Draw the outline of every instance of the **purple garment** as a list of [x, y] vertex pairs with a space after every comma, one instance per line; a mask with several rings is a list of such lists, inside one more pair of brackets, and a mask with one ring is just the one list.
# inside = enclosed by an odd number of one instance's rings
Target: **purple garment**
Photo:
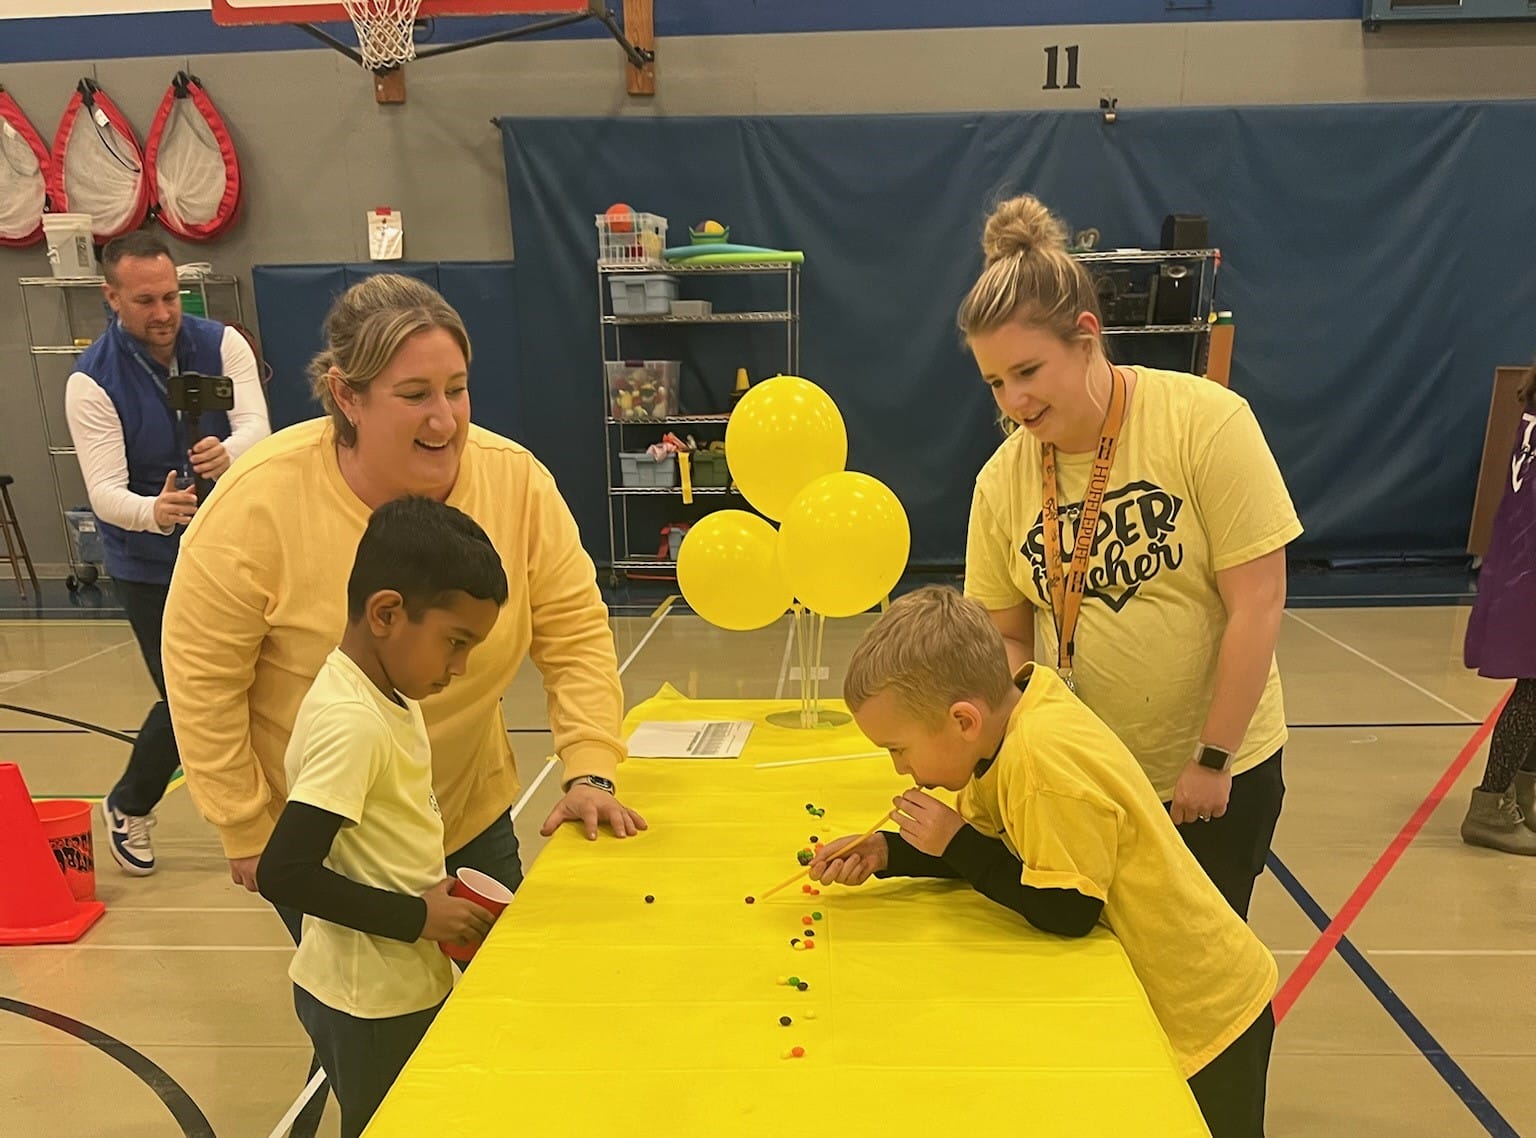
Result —
[[1536, 678], [1536, 399], [1532, 399], [1524, 411], [1508, 469], [1508, 478], [1494, 521], [1490, 545], [1481, 569], [1477, 595], [1467, 629], [1464, 651], [1465, 664], [1484, 677], [1502, 679]]

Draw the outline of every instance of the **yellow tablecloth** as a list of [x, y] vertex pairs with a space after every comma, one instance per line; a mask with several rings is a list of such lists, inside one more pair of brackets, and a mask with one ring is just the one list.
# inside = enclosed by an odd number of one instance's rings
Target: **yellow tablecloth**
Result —
[[[795, 853], [813, 835], [824, 838], [866, 829], [903, 785], [885, 757], [767, 768], [757, 764], [873, 750], [854, 726], [799, 732], [763, 723], [766, 712], [798, 707], [797, 701], [692, 701], [668, 687], [630, 712], [627, 727], [649, 719], [752, 719], [758, 722], [740, 760], [628, 761], [621, 769], [623, 797], [652, 824], [638, 839], [589, 843], [568, 825], [552, 840], [369, 1127], [367, 1138], [630, 1135], [646, 1138], [840, 1138], [877, 1134], [1209, 1137], [1120, 943], [1103, 929], [1075, 942], [1035, 932], [1020, 918], [956, 883], [893, 881], [805, 896], [798, 883], [764, 903], [744, 904], [796, 871]], [[820, 912], [813, 951], [790, 947], [811, 912]], [[811, 985], [803, 992], [778, 982], [791, 974]]]

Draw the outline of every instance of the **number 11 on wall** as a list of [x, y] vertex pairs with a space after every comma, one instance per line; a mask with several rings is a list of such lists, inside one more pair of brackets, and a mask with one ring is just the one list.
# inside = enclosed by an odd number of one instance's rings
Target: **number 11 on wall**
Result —
[[1058, 81], [1060, 57], [1063, 50], [1060, 46], [1051, 46], [1044, 49], [1047, 58], [1045, 83], [1042, 90], [1081, 89], [1078, 79], [1079, 45], [1072, 45], [1065, 48], [1066, 64], [1066, 80], [1064, 84]]

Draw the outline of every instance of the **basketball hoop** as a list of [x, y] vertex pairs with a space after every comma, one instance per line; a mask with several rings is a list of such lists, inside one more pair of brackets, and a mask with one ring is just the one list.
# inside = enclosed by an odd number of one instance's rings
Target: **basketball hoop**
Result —
[[377, 72], [392, 69], [415, 58], [414, 23], [422, 0], [342, 0], [355, 28], [364, 67]]

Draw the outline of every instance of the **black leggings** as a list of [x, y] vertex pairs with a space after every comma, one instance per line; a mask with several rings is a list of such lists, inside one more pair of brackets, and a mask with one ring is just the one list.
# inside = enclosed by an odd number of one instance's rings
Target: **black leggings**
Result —
[[1478, 789], [1502, 794], [1510, 788], [1518, 770], [1536, 771], [1536, 679], [1524, 678], [1516, 681], [1514, 690], [1499, 717], [1493, 730], [1488, 761], [1483, 779]]

